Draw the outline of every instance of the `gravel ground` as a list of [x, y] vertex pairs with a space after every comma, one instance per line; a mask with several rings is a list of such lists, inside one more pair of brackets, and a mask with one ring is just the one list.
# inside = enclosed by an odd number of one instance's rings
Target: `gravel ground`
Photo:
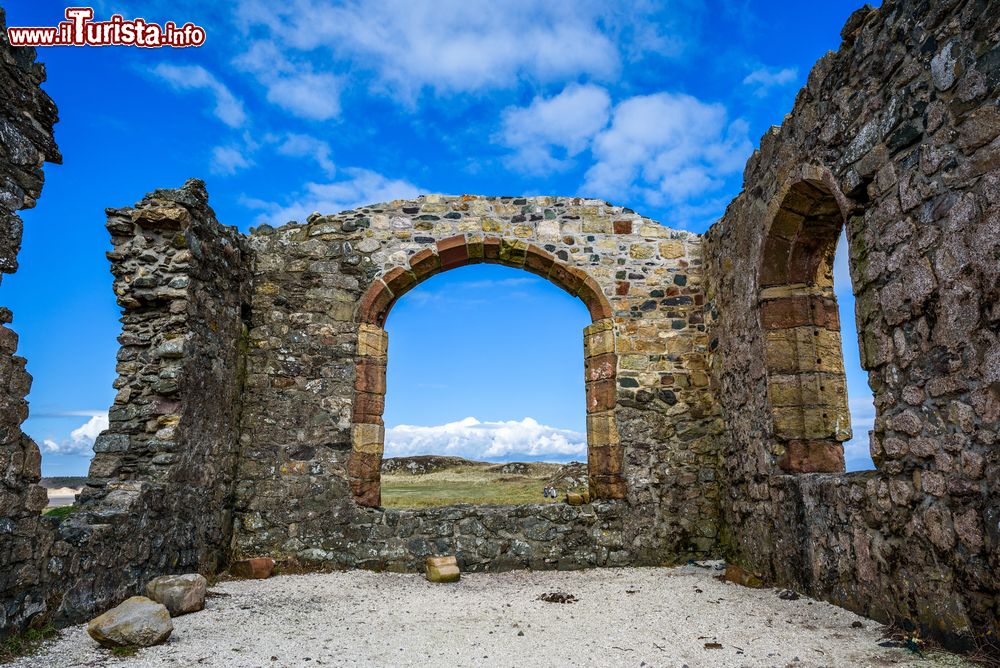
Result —
[[[61, 638], [13, 666], [215, 666], [236, 667], [365, 666], [691, 666], [966, 666], [954, 655], [936, 654], [922, 659], [904, 649], [880, 647], [881, 625], [836, 607], [809, 599], [781, 600], [774, 589], [754, 590], [716, 580], [717, 569], [687, 566], [679, 568], [633, 568], [559, 572], [520, 572], [463, 575], [460, 584], [435, 586], [418, 575], [364, 572], [277, 576], [265, 581], [230, 581], [216, 585], [204, 611], [174, 619], [175, 630], [165, 645], [143, 649], [130, 659], [116, 658], [90, 640], [83, 625], [65, 629]], [[576, 603], [547, 603], [538, 598], [549, 591], [573, 594]]]

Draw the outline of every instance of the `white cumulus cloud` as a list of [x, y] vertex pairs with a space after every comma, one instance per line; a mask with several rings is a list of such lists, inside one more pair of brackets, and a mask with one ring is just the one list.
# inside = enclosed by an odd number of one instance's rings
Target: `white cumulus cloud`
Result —
[[277, 153], [292, 157], [303, 157], [312, 159], [326, 172], [331, 175], [335, 172], [335, 166], [331, 158], [332, 149], [328, 142], [309, 135], [293, 133], [289, 133], [280, 138], [276, 138], [277, 144]]
[[385, 457], [393, 457], [426, 454], [447, 455], [482, 460], [513, 459], [564, 459], [585, 457], [587, 451], [586, 436], [578, 432], [542, 425], [532, 418], [515, 421], [481, 422], [472, 416], [459, 421], [435, 426], [399, 425], [385, 430]]
[[261, 211], [256, 218], [256, 224], [282, 225], [291, 220], [304, 221], [309, 214], [315, 211], [323, 213], [336, 213], [369, 204], [394, 200], [415, 198], [421, 192], [418, 187], [403, 179], [392, 179], [373, 171], [360, 168], [346, 168], [340, 171], [344, 178], [327, 183], [310, 182], [306, 184], [304, 191], [293, 198], [290, 205], [244, 197], [241, 202], [246, 206]]
[[293, 61], [288, 58], [285, 51], [269, 41], [257, 41], [234, 61], [237, 67], [252, 74], [265, 87], [267, 100], [295, 116], [309, 120], [324, 121], [340, 115], [341, 77], [329, 72], [317, 71], [308, 61]]
[[[259, 35], [303, 54], [319, 50], [331, 52], [336, 58], [325, 57], [325, 61], [348, 61], [342, 68], [372, 72], [380, 88], [394, 97], [409, 101], [424, 88], [448, 92], [468, 92], [511, 87], [522, 79], [550, 81], [585, 75], [608, 79], [620, 70], [620, 50], [605, 28], [615, 21], [613, 10], [597, 0], [553, 0], [542, 3], [531, 0], [496, 2], [489, 0], [352, 0], [334, 4], [316, 0], [300, 0], [279, 4], [257, 0], [243, 0], [237, 11], [237, 18], [248, 34]], [[642, 23], [649, 12], [628, 13], [630, 23]], [[319, 68], [322, 56], [313, 60]]]
[[[612, 98], [605, 89], [599, 86], [574, 84], [567, 87], [559, 94], [549, 98], [538, 96], [526, 107], [508, 107], [503, 113], [501, 140], [506, 146], [515, 149], [515, 153], [507, 162], [512, 168], [532, 173], [556, 170], [569, 166], [568, 160], [588, 148], [593, 137], [608, 124]], [[565, 157], [556, 157], [555, 151], [561, 152]]]
[[62, 454], [91, 454], [95, 438], [110, 425], [107, 412], [93, 415], [83, 424], [70, 432], [69, 438], [59, 441], [52, 439], [44, 439], [42, 445], [43, 453]]
[[253, 165], [253, 161], [243, 153], [245, 152], [238, 147], [230, 145], [231, 146], [218, 146], [212, 149], [210, 168], [213, 173], [225, 176], [232, 175]]
[[753, 87], [755, 96], [762, 97], [768, 94], [773, 88], [782, 87], [795, 82], [798, 77], [798, 69], [793, 67], [783, 68], [770, 68], [762, 66], [751, 71], [743, 80], [743, 84]]
[[221, 82], [212, 74], [200, 65], [177, 65], [162, 63], [152, 69], [155, 75], [162, 79], [176, 90], [205, 90], [213, 96], [215, 104], [214, 111], [215, 116], [228, 126], [236, 128], [242, 126], [246, 121], [246, 115], [241, 101]]
[[689, 95], [663, 92], [650, 95], [636, 96], [623, 101], [615, 107], [610, 126], [595, 137], [592, 148], [596, 162], [587, 172], [581, 194], [602, 197], [614, 201], [640, 197], [653, 206], [684, 204], [688, 198], [705, 196], [722, 187], [725, 178], [741, 171], [753, 148], [748, 136], [748, 124], [740, 118], [729, 122], [726, 108], [722, 104], [704, 102]]

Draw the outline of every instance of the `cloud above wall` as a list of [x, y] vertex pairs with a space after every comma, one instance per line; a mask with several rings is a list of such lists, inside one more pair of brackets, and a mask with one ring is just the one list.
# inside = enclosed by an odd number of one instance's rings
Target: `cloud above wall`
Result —
[[[97, 436], [109, 426], [108, 414], [105, 412], [91, 415], [88, 420], [70, 432], [70, 438], [59, 441], [52, 439], [44, 439], [41, 445], [42, 453], [59, 454], [71, 454], [88, 455], [92, 454], [93, 445]], [[62, 414], [71, 416], [77, 412]]]
[[594, 138], [592, 151], [596, 161], [586, 174], [582, 194], [617, 200], [631, 199], [638, 196], [653, 206], [677, 204], [694, 195], [704, 196], [723, 187], [726, 177], [741, 172], [753, 148], [748, 136], [748, 125], [743, 119], [729, 120], [726, 108], [721, 104], [704, 102], [690, 95], [664, 92], [628, 98], [615, 107], [610, 125]]
[[[246, 34], [254, 36], [247, 51], [251, 60], [261, 44], [277, 43], [300, 56], [312, 56], [311, 61], [344, 70], [347, 62], [353, 75], [364, 73], [373, 80], [370, 86], [401, 101], [411, 104], [423, 89], [441, 93], [465, 93], [512, 87], [519, 81], [551, 82], [581, 76], [607, 80], [621, 71], [622, 54], [614, 33], [629, 32], [628, 26], [640, 26], [651, 47], [665, 52], [677, 43], [650, 33], [648, 18], [657, 8], [648, 6], [621, 13], [619, 17], [603, 3], [591, 0], [553, 0], [541, 3], [530, 0], [515, 0], [500, 3], [489, 0], [439, 0], [419, 3], [409, 0], [357, 0], [334, 4], [312, 0], [300, 0], [282, 5], [260, 0], [246, 0], [240, 3], [235, 18]], [[266, 82], [267, 68], [262, 66], [252, 70]], [[278, 72], [277, 77], [295, 76], [290, 72]]]
[[775, 88], [781, 88], [797, 82], [798, 78], [798, 69], [794, 67], [780, 68], [772, 68], [760, 66], [749, 73], [743, 80], [743, 84], [751, 87], [756, 96], [763, 97], [767, 95]]
[[204, 91], [210, 94], [214, 101], [213, 114], [228, 127], [239, 128], [248, 120], [242, 102], [227, 87], [205, 68], [199, 65], [178, 65], [162, 63], [152, 69], [153, 74], [178, 91]]
[[478, 460], [535, 460], [542, 459], [557, 460], [580, 459], [587, 456], [586, 435], [574, 431], [543, 425], [531, 418], [515, 421], [482, 422], [472, 416], [459, 421], [435, 426], [399, 425], [385, 430], [385, 457], [391, 457], [427, 454], [458, 456]]
[[[600, 86], [572, 84], [560, 93], [548, 99], [538, 95], [527, 107], [508, 107], [502, 114], [501, 142], [516, 151], [507, 161], [508, 166], [519, 171], [538, 173], [566, 168], [572, 164], [568, 159], [576, 156], [589, 147], [594, 137], [607, 125], [611, 107], [610, 94]], [[562, 159], [556, 155], [557, 151], [563, 154]]]
[[345, 168], [338, 171], [343, 177], [327, 183], [310, 182], [306, 184], [303, 191], [290, 199], [292, 203], [286, 204], [245, 197], [241, 201], [243, 205], [259, 211], [254, 223], [259, 224], [283, 225], [292, 219], [302, 222], [313, 212], [337, 213], [364, 205], [398, 199], [410, 199], [419, 195], [422, 190], [407, 180], [390, 178], [371, 170], [356, 168]]

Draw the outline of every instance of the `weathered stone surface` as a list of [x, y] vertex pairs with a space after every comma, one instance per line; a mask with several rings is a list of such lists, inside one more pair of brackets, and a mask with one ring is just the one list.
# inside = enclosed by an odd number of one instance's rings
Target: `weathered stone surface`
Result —
[[272, 575], [275, 565], [275, 559], [268, 557], [258, 557], [237, 561], [230, 566], [230, 572], [237, 577], [252, 579], [267, 579]]
[[113, 648], [118, 647], [147, 647], [163, 643], [168, 639], [174, 629], [167, 607], [143, 596], [133, 596], [117, 606], [90, 621], [87, 627], [88, 634], [102, 646]]
[[146, 584], [146, 596], [150, 599], [164, 605], [172, 617], [199, 611], [204, 608], [207, 588], [207, 581], [205, 577], [199, 574], [185, 574], [179, 575], [159, 576]]
[[[0, 308], [0, 378], [10, 379], [0, 400], [0, 633], [18, 627], [59, 599], [58, 620], [79, 620], [141, 589], [150, 577], [169, 572], [212, 572], [251, 554], [273, 554], [308, 566], [419, 571], [428, 555], [455, 553], [466, 571], [654, 564], [723, 555], [749, 573], [879, 618], [900, 621], [955, 645], [997, 636], [1000, 394], [1000, 280], [1000, 163], [997, 159], [1000, 8], [995, 0], [939, 3], [890, 0], [851, 16], [841, 50], [820, 59], [783, 126], [769, 130], [746, 166], [744, 190], [704, 237], [668, 229], [625, 208], [583, 198], [438, 196], [376, 204], [243, 235], [216, 222], [201, 181], [152, 193], [133, 208], [107, 210], [115, 294], [124, 311], [115, 399], [77, 512], [57, 526], [39, 519], [38, 450], [20, 431], [30, 381]], [[419, 282], [441, 271], [476, 262], [500, 263], [544, 276], [583, 302], [594, 321], [583, 333], [590, 503], [388, 510], [379, 507], [387, 339], [382, 325], [396, 301]], [[55, 110], [37, 87], [44, 75], [27, 52], [13, 53], [3, 43], [0, 83], [18, 94], [0, 96], [7, 165], [27, 187], [5, 193], [5, 201], [34, 203], [43, 158], [58, 159], [49, 134]], [[851, 436], [831, 259], [841, 229], [847, 230], [862, 355], [878, 408], [870, 443], [879, 471], [843, 475], [842, 442]], [[19, 241], [20, 220], [4, 209], [0, 215], [0, 271]]]
[[[851, 16], [840, 51], [820, 59], [782, 127], [770, 130], [745, 168], [744, 189], [704, 238], [707, 323], [713, 350], [710, 361], [713, 391], [724, 416], [721, 475], [727, 480], [722, 502], [727, 557], [772, 581], [840, 604], [872, 617], [910, 624], [955, 646], [970, 645], [972, 634], [997, 642], [998, 543], [979, 539], [975, 517], [996, 505], [998, 410], [971, 410], [977, 396], [981, 406], [997, 404], [996, 379], [989, 361], [1000, 319], [998, 271], [1000, 248], [996, 230], [1000, 169], [996, 156], [994, 119], [1000, 84], [1000, 5], [995, 2], [924, 3], [896, 0]], [[870, 441], [878, 471], [843, 474], [840, 441], [848, 434], [831, 274], [832, 242], [846, 228], [862, 353], [877, 409]], [[957, 455], [989, 466], [958, 467]]]

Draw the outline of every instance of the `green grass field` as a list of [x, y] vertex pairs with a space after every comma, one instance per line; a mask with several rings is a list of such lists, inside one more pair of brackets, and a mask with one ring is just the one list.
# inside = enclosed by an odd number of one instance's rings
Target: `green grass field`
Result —
[[461, 503], [515, 505], [534, 503], [554, 503], [561, 499], [543, 498], [542, 493], [546, 478], [493, 473], [472, 467], [460, 467], [422, 475], [391, 474], [382, 476], [382, 505], [388, 508], [422, 508], [457, 504]]

